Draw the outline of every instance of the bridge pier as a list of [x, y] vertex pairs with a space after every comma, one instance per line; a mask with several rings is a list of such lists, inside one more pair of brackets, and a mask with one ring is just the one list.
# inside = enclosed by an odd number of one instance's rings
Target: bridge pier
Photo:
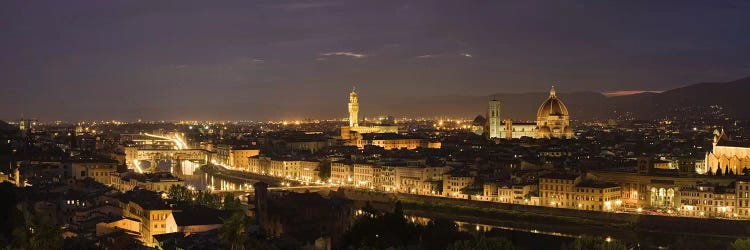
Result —
[[181, 174], [182, 174], [181, 163], [179, 157], [174, 157], [170, 159], [170, 173], [175, 174], [175, 170], [176, 171]]
[[162, 156], [155, 156], [153, 157], [152, 157], [150, 161], [149, 161], [151, 165], [147, 172], [151, 173], [160, 172], [159, 166], [159, 162], [164, 161], [164, 157]]

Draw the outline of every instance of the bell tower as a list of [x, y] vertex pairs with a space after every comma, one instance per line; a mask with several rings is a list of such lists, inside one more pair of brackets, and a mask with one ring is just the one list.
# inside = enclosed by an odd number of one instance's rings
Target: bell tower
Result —
[[349, 126], [352, 127], [358, 127], [358, 113], [359, 109], [358, 100], [358, 96], [356, 92], [356, 88], [353, 88], [352, 92], [350, 93], [348, 106], [349, 116]]
[[500, 117], [500, 101], [494, 99], [489, 102], [488, 110], [487, 112], [489, 132], [488, 134], [489, 138], [501, 138], [502, 125]]

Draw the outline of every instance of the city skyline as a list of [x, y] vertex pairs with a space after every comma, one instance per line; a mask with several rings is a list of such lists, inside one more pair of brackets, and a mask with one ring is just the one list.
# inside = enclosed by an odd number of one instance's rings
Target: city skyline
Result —
[[41, 1], [0, 1], [0, 201], [0, 249], [447, 249], [562, 249], [750, 249], [750, 112], [746, 101], [750, 88], [750, 1], [604, 1], [309, 0]]
[[648, 4], [587, 2], [569, 5], [538, 2], [507, 3], [403, 2], [393, 3], [349, 1], [300, 2], [264, 2], [228, 1], [208, 4], [195, 1], [182, 2], [180, 6], [141, 2], [119, 3], [3, 2], [3, 16], [6, 21], [0, 66], [5, 73], [0, 75], [5, 91], [0, 94], [0, 118], [15, 119], [22, 115], [53, 120], [119, 119], [123, 120], [196, 119], [226, 120], [231, 119], [333, 118], [344, 112], [340, 107], [341, 97], [353, 85], [367, 95], [362, 100], [363, 107], [377, 102], [456, 95], [482, 96], [488, 93], [544, 92], [551, 85], [557, 85], [563, 93], [585, 91], [608, 93], [623, 91], [661, 91], [699, 82], [722, 82], [746, 77], [750, 71], [747, 59], [750, 38], [742, 24], [747, 22], [748, 5], [738, 1], [719, 3], [696, 1]]

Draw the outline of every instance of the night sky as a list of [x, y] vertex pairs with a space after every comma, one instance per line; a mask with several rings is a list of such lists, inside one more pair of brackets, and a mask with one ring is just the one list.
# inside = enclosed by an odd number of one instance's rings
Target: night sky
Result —
[[500, 92], [541, 92], [556, 84], [558, 92], [640, 90], [662, 90], [705, 81], [729, 81], [750, 75], [750, 4], [746, 1], [574, 1], [446, 1], [250, 1], [127, 1], [123, 0], [59, 1], [8, 0], [0, 2], [0, 119], [18, 119], [22, 115], [42, 120], [117, 119], [220, 119], [253, 120], [285, 118], [345, 118], [347, 94], [356, 84], [367, 116], [366, 104], [407, 98], [455, 95], [481, 96]]

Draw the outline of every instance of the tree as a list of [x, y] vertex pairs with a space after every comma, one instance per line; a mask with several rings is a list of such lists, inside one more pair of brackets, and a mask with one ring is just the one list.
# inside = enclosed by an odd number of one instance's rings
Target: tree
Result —
[[479, 239], [475, 240], [458, 241], [453, 244], [445, 249], [452, 250], [507, 250], [511, 250], [516, 249], [511, 242], [505, 238], [493, 237], [489, 238], [481, 237]]
[[16, 240], [15, 243], [19, 248], [33, 250], [63, 249], [64, 241], [62, 235], [62, 229], [51, 219], [45, 216], [32, 218], [32, 216], [24, 213], [25, 224], [14, 229], [13, 234]]
[[[435, 218], [431, 220], [424, 228], [421, 239], [421, 244], [424, 249], [444, 249], [459, 241], [467, 241], [471, 240], [471, 236], [467, 233], [458, 231], [458, 226], [451, 220]], [[466, 248], [470, 250], [474, 248]]]
[[237, 199], [232, 193], [226, 193], [224, 197], [222, 207], [223, 210], [228, 210], [233, 211], [242, 210], [242, 204], [238, 197]]
[[743, 238], [735, 240], [731, 245], [730, 243], [729, 249], [734, 250], [750, 250], [750, 238], [746, 238], [742, 239]]
[[379, 215], [378, 211], [373, 207], [369, 201], [366, 201], [365, 205], [363, 206], [362, 211], [368, 214], [377, 215]]
[[10, 244], [13, 240], [13, 229], [19, 224], [23, 224], [23, 216], [16, 206], [19, 200], [16, 187], [12, 184], [8, 182], [2, 182], [0, 185], [0, 245]]
[[722, 172], [721, 168], [719, 166], [716, 171], [716, 176], [721, 176], [723, 175]]
[[102, 247], [97, 245], [97, 242], [91, 239], [86, 238], [81, 236], [78, 236], [74, 237], [64, 238], [64, 248], [62, 249], [71, 250], [94, 250], [105, 249]]
[[418, 227], [406, 220], [403, 213], [403, 209], [399, 201], [393, 212], [384, 214], [380, 216], [375, 215], [365, 216], [361, 216], [356, 219], [349, 231], [345, 236], [345, 241], [348, 246], [356, 248], [368, 247], [380, 249], [406, 247], [418, 243], [418, 238], [420, 234]]
[[231, 245], [231, 250], [245, 250], [245, 245], [249, 240], [248, 234], [246, 233], [246, 229], [248, 220], [246, 215], [240, 211], [236, 211], [229, 218], [223, 219], [223, 224], [221, 228], [219, 228], [218, 237], [225, 242]]
[[322, 161], [319, 165], [319, 170], [318, 174], [319, 178], [323, 181], [325, 181], [329, 179], [331, 174], [331, 165], [330, 161]]
[[400, 200], [395, 203], [395, 205], [393, 215], [394, 217], [401, 218], [405, 220], [404, 215], [403, 207], [401, 202]]
[[172, 185], [168, 190], [168, 194], [169, 198], [175, 201], [180, 202], [192, 202], [193, 195], [192, 195], [191, 191], [186, 188], [186, 187], [179, 185]]
[[197, 204], [217, 209], [221, 209], [222, 206], [221, 201], [221, 197], [215, 194], [214, 194], [207, 192], [200, 191], [196, 194], [195, 201]]
[[725, 175], [729, 175], [728, 166], [729, 165], [725, 166], [724, 172], [723, 172]]
[[569, 246], [567, 248], [563, 247], [563, 249], [572, 250], [624, 250], [626, 249], [625, 245], [621, 241], [608, 239], [604, 239], [592, 236], [584, 235], [582, 237], [578, 238]]

